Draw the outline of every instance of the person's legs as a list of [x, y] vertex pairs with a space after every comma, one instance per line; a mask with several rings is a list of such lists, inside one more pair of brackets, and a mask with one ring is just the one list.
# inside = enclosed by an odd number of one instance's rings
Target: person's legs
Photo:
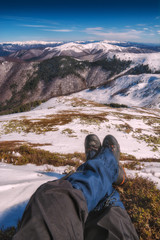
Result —
[[72, 240], [83, 239], [84, 224], [86, 220], [89, 211], [93, 210], [101, 199], [107, 194], [109, 196], [113, 191], [112, 183], [117, 179], [118, 173], [118, 166], [115, 157], [109, 149], [102, 149], [100, 153], [93, 160], [89, 160], [78, 168], [78, 171], [69, 176], [66, 180], [60, 180], [49, 182], [41, 186], [33, 195], [27, 207], [23, 216], [21, 226], [18, 232], [14, 237], [13, 240], [29, 240], [27, 239], [35, 240], [39, 239], [52, 240], [50, 239], [59, 240], [63, 239]]
[[[84, 237], [85, 240], [124, 240], [137, 240], [139, 239], [129, 216], [126, 211], [124, 206], [120, 199], [119, 193], [112, 187], [112, 192], [109, 196], [108, 191], [106, 194], [97, 205], [89, 214], [87, 220], [85, 224]], [[114, 184], [117, 185], [121, 185], [125, 183], [127, 179], [125, 172], [121, 165], [119, 164], [120, 154], [120, 147], [115, 137], [111, 135], [107, 135], [103, 141], [102, 147], [110, 149], [115, 157], [118, 163], [118, 176]], [[85, 140], [85, 147], [90, 144], [92, 136], [88, 135], [90, 136], [85, 139], [88, 141], [87, 145]], [[95, 157], [97, 153], [92, 149], [92, 157], [95, 152]], [[98, 138], [97, 136], [94, 136], [94, 140]], [[96, 141], [99, 142], [99, 140]], [[87, 159], [87, 154], [86, 157]]]
[[111, 206], [113, 207], [106, 207], [99, 211], [92, 211], [89, 215], [86, 222], [85, 226], [84, 235], [84, 240], [114, 240], [137, 240], [139, 239], [134, 227], [128, 214], [125, 209], [120, 208], [122, 207], [117, 207]]
[[72, 186], [68, 181], [64, 180], [58, 180], [54, 181], [48, 182], [43, 185], [34, 193], [29, 202], [26, 208], [22, 219], [20, 228], [16, 235], [13, 238], [13, 240], [65, 240], [83, 240], [84, 228], [84, 223], [87, 217], [88, 213], [86, 202], [82, 192], [72, 187]]
[[120, 199], [119, 193], [114, 189], [112, 193], [108, 198], [107, 194], [98, 204], [94, 210], [89, 213], [87, 220], [85, 224], [84, 235], [84, 240], [91, 240], [89, 239], [96, 240], [137, 240], [139, 239], [134, 227], [128, 214], [123, 204]]
[[106, 148], [102, 148], [100, 152], [94, 159], [88, 160], [78, 168], [76, 172], [69, 176], [67, 179], [72, 185], [73, 187], [82, 191], [87, 202], [88, 210], [88, 211], [92, 211], [95, 208], [99, 201], [105, 197], [105, 195], [109, 196], [113, 191], [113, 187], [112, 186], [113, 182], [115, 182], [118, 176], [118, 164], [113, 154], [110, 149]]

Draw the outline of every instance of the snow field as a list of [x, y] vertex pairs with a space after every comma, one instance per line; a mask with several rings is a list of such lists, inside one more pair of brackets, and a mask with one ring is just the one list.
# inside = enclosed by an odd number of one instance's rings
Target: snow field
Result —
[[[84, 140], [87, 134], [94, 133], [98, 135], [102, 142], [106, 134], [111, 134], [115, 136], [120, 144], [121, 152], [126, 154], [130, 154], [139, 159], [142, 158], [155, 158], [160, 159], [160, 146], [157, 144], [158, 150], [153, 152], [153, 146], [143, 140], [139, 140], [137, 137], [144, 134], [152, 135], [156, 135], [154, 128], [158, 124], [155, 119], [159, 119], [159, 110], [149, 109], [133, 108], [115, 109], [103, 106], [101, 107], [95, 106], [94, 103], [82, 99], [76, 100], [75, 96], [84, 97], [87, 91], [83, 91], [75, 95], [50, 99], [48, 102], [42, 104], [35, 109], [29, 112], [0, 116], [0, 141], [25, 141], [31, 143], [39, 143], [43, 145], [37, 148], [39, 148], [53, 152], [65, 153], [84, 152]], [[49, 166], [49, 168], [52, 168], [52, 172], [47, 172], [48, 166], [37, 166], [31, 164], [20, 166], [16, 166], [2, 162], [0, 164], [0, 195], [1, 199], [0, 212], [0, 225], [5, 227], [15, 225], [20, 218], [30, 197], [39, 186], [45, 182], [61, 177], [61, 175], [67, 167], [55, 167]], [[32, 120], [35, 122], [41, 119], [46, 119], [50, 117], [49, 115], [63, 114], [64, 112], [70, 114], [75, 113], [79, 113], [79, 117], [74, 118], [71, 122], [63, 125], [56, 125], [57, 129], [56, 131], [46, 131], [45, 133], [37, 134], [33, 132], [26, 133], [21, 130], [19, 133], [14, 130], [7, 134], [4, 134], [5, 125], [9, 123], [9, 121], [14, 120], [18, 121], [24, 119], [24, 118]], [[139, 176], [147, 177], [155, 182], [160, 190], [160, 162], [145, 162], [141, 170], [126, 170], [128, 175], [133, 177], [137, 172]], [[84, 119], [80, 117], [82, 113], [93, 115], [93, 119]], [[94, 117], [103, 113], [103, 121], [96, 121]], [[131, 129], [127, 133], [125, 127], [130, 125]], [[147, 123], [148, 119], [153, 120], [152, 124]], [[95, 93], [92, 92], [92, 100]], [[136, 132], [136, 129], [140, 129], [140, 132]], [[51, 145], [45, 145], [46, 143]]]
[[[125, 104], [132, 107], [134, 106], [139, 107], [146, 107], [144, 106], [154, 105], [155, 107], [160, 108], [160, 95], [158, 90], [159, 88], [160, 78], [160, 74], [142, 74], [138, 75], [128, 75], [120, 77], [114, 81], [112, 85], [111, 86], [107, 88], [103, 87], [98, 87], [94, 90], [85, 90], [75, 94], [77, 95], [75, 96], [102, 103], [114, 103]], [[151, 81], [152, 83], [152, 88], [151, 85]]]
[[48, 181], [54, 180], [62, 176], [61, 174], [63, 173], [66, 167], [52, 167], [52, 172], [46, 172], [48, 165], [40, 166], [36, 166], [32, 164], [25, 165], [21, 166], [16, 166], [0, 162], [0, 196], [1, 200], [0, 209], [0, 227], [5, 226], [3, 227], [16, 226], [18, 221], [21, 217], [23, 213], [25, 207], [29, 199], [39, 186]]

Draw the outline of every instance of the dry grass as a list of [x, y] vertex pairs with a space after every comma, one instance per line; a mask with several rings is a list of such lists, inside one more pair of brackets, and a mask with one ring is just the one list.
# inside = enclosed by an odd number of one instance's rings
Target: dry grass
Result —
[[141, 163], [138, 161], [131, 161], [129, 162], [123, 163], [123, 167], [131, 170], [141, 170], [142, 168]]
[[115, 127], [116, 127], [118, 131], [121, 131], [128, 134], [131, 132], [133, 132], [133, 128], [128, 124], [127, 123], [123, 124], [115, 125]]
[[76, 138], [79, 136], [75, 135], [75, 133], [72, 129], [68, 128], [67, 128], [63, 130], [62, 129], [62, 134], [64, 134], [68, 136], [69, 137], [76, 137]]
[[130, 160], [136, 160], [136, 157], [132, 155], [124, 153], [121, 152], [120, 155], [120, 159], [121, 161]]
[[58, 114], [49, 115], [42, 119], [35, 119], [29, 120], [31, 119], [13, 120], [6, 122], [8, 123], [3, 124], [3, 132], [4, 134], [8, 134], [14, 132], [22, 133], [20, 132], [28, 133], [33, 132], [37, 134], [41, 134], [50, 131], [57, 131], [59, 130], [57, 126], [67, 124], [71, 122], [75, 119], [79, 119], [82, 124], [100, 124], [101, 122], [108, 121], [106, 118], [106, 113], [95, 114], [91, 114], [76, 112], [72, 112], [68, 111], [70, 112], [66, 112]]
[[138, 177], [134, 179], [129, 179], [127, 183], [123, 187], [119, 187], [118, 190], [120, 193], [122, 201], [124, 204], [126, 209], [130, 216], [138, 234], [140, 238], [140, 240], [159, 240], [160, 238], [160, 196], [160, 190], [159, 190], [155, 187], [154, 183], [146, 179], [140, 178], [142, 177]]
[[72, 98], [71, 101], [71, 105], [74, 107], [105, 107], [105, 105], [98, 103], [95, 102], [90, 100], [86, 100], [82, 98]]
[[152, 147], [152, 151], [158, 151], [158, 147], [160, 146], [160, 136], [156, 135], [140, 134], [136, 135], [135, 134], [131, 135], [135, 138], [136, 138], [141, 141], [145, 141], [147, 144], [147, 145]]
[[[112, 116], [113, 115], [120, 119], [124, 121], [125, 120], [129, 120], [134, 119], [143, 121], [145, 124], [151, 127], [152, 127], [152, 128], [155, 133], [156, 134], [160, 134], [160, 119], [157, 114], [154, 118], [154, 116], [147, 116], [141, 115], [143, 116], [138, 115], [128, 114], [124, 113], [112, 112]], [[141, 131], [141, 129], [138, 129], [138, 131]], [[144, 115], [144, 112], [143, 113]]]
[[27, 144], [23, 142], [17, 142], [11, 141], [13, 142], [0, 142], [0, 161], [6, 162], [7, 163], [11, 163], [17, 165], [21, 165], [31, 163], [38, 165], [49, 164], [56, 166], [63, 166], [68, 165], [72, 166], [77, 167], [81, 164], [81, 161], [85, 161], [85, 154], [76, 152], [72, 154], [68, 154], [52, 153], [51, 152], [35, 148], [32, 146], [36, 147], [40, 145], [33, 145]]
[[160, 126], [160, 119], [157, 115], [156, 117], [150, 116], [142, 116], [143, 120], [147, 125], [152, 126], [154, 124], [156, 124]]
[[160, 162], [160, 159], [156, 158], [142, 158], [138, 159], [134, 156], [129, 154], [123, 153], [121, 153], [120, 156], [120, 161], [132, 161], [137, 163], [140, 162]]
[[1, 228], [0, 231], [0, 239], [3, 240], [12, 240], [12, 239], [16, 232], [16, 228], [14, 227], [9, 227], [6, 229]]
[[23, 141], [0, 141], [0, 150], [6, 150], [4, 149], [12, 150], [16, 148], [17, 147], [22, 146], [20, 145], [26, 144], [31, 147], [36, 147], [44, 146], [48, 146], [52, 145], [50, 143], [36, 144], [38, 143], [34, 144], [36, 143], [31, 143]]
[[62, 132], [63, 134], [67, 134], [68, 135], [69, 134], [70, 135], [74, 133], [75, 133], [72, 129], [68, 128], [64, 129]]
[[[56, 166], [63, 166], [68, 165], [76, 167], [80, 165], [81, 161], [85, 161], [85, 154], [83, 153], [63, 154], [57, 153], [53, 153], [44, 150], [38, 149], [38, 147], [43, 146], [52, 145], [47, 143], [45, 144], [34, 144], [22, 141], [3, 141], [1, 142], [0, 143], [0, 161], [17, 165], [21, 165], [29, 163], [33, 163], [37, 165], [48, 164], [50, 164]], [[137, 159], [132, 155], [121, 153], [120, 158], [121, 161], [126, 161], [130, 160], [132, 162], [128, 163], [124, 163], [124, 167], [130, 168], [131, 170], [135, 166], [139, 164], [139, 162], [160, 162], [160, 159], [148, 158]], [[66, 130], [65, 135], [69, 131], [70, 133], [70, 129], [63, 129]], [[72, 137], [72, 133], [71, 131], [71, 135]]]
[[128, 114], [119, 112], [112, 112], [112, 115], [116, 116], [118, 118], [125, 120], [138, 119], [136, 120], [141, 119], [141, 117], [137, 115], [137, 116], [132, 114]]
[[136, 128], [135, 131], [135, 133], [139, 133], [137, 134], [142, 133], [142, 129], [140, 128]]
[[80, 131], [86, 135], [90, 134], [92, 132], [89, 132], [89, 131], [85, 129], [81, 129]]

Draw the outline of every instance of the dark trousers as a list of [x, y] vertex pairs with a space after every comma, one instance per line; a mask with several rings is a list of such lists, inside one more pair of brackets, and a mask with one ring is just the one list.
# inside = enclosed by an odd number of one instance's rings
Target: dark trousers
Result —
[[86, 201], [82, 192], [72, 187], [71, 183], [66, 180], [56, 180], [44, 184], [34, 193], [29, 202], [23, 215], [20, 228], [17, 233], [13, 238], [13, 240], [84, 240], [82, 239], [89, 240], [133, 240], [138, 238], [127, 212], [119, 207], [112, 207], [96, 213], [90, 213], [88, 216], [88, 211]]

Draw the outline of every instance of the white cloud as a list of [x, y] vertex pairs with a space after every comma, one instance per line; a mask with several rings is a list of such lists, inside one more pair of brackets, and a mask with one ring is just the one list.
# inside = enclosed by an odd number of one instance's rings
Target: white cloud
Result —
[[154, 25], [154, 27], [160, 27], [160, 25]]
[[143, 28], [143, 30], [149, 30], [149, 28]]
[[158, 33], [159, 34], [160, 34], [160, 30], [156, 32]]
[[143, 31], [132, 29], [128, 31], [131, 31], [129, 32], [136, 33], [142, 33]]
[[41, 18], [27, 17], [21, 17], [17, 16], [13, 15], [15, 16], [9, 15], [11, 16], [7, 15], [9, 16], [3, 15], [1, 15], [1, 18], [4, 19], [15, 21], [17, 21], [22, 23], [23, 22], [28, 23], [26, 24], [27, 26], [29, 22], [30, 23], [32, 24], [30, 25], [34, 25], [32, 23], [36, 23], [39, 25], [44, 24], [59, 25], [59, 23], [51, 20]]
[[28, 27], [39, 28], [43, 28], [48, 26], [44, 25], [32, 25], [24, 24], [20, 26]]
[[58, 32], [70, 32], [74, 30], [69, 29], [42, 29], [45, 31]]
[[137, 24], [137, 26], [141, 26], [142, 27], [146, 26], [146, 24]]
[[91, 35], [95, 35], [101, 37], [102, 37], [109, 40], [129, 40], [131, 41], [141, 39], [142, 32], [143, 33], [145, 32], [141, 31], [138, 31], [134, 29], [133, 29], [126, 31], [126, 30], [121, 32], [117, 32], [109, 31], [111, 32], [105, 31], [103, 28], [103, 31], [100, 31], [100, 29], [96, 30], [94, 29], [96, 28], [87, 28], [83, 31], [86, 32], [86, 33]]
[[101, 27], [96, 27], [94, 28], [86, 28], [86, 31], [95, 31], [93, 30], [97, 31], [100, 31], [104, 29]]

